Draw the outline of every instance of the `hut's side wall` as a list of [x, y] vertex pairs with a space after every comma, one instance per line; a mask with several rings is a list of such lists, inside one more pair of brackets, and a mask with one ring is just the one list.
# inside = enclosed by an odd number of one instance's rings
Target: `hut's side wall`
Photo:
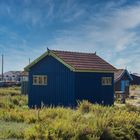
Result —
[[[46, 57], [32, 67], [29, 73], [29, 95], [28, 93], [29, 99], [29, 107], [33, 107], [35, 106], [40, 107], [42, 103], [46, 105], [56, 105], [71, 106], [75, 104], [74, 95], [75, 88], [74, 79], [74, 73], [72, 72], [66, 67], [54, 58], [52, 56], [48, 56]], [[43, 86], [41, 85], [33, 85], [33, 75], [47, 75], [48, 79], [48, 85]]]
[[[114, 74], [112, 73], [89, 73], [77, 72], [75, 77], [76, 81], [75, 83], [76, 91], [76, 100], [87, 100], [93, 103], [96, 103], [108, 105], [112, 105], [114, 102]], [[102, 77], [112, 77], [112, 85], [102, 85]]]

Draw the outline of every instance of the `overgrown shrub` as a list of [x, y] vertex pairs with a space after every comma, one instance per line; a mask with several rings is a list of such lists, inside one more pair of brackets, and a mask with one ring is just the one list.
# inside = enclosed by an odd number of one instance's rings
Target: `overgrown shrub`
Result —
[[78, 101], [78, 109], [83, 113], [87, 113], [91, 111], [92, 104], [89, 102], [85, 100], [81, 101], [83, 102]]
[[28, 103], [27, 99], [27, 96], [23, 95], [25, 96], [21, 95], [12, 96], [10, 95], [3, 95], [5, 96], [0, 96], [0, 107], [3, 108], [10, 108], [8, 109], [14, 108], [27, 106], [27, 101]]

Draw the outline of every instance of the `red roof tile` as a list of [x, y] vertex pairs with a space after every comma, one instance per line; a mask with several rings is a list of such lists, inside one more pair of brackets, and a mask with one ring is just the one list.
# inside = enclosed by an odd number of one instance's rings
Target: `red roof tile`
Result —
[[124, 73], [125, 69], [118, 69], [114, 74], [114, 79], [115, 81], [119, 80], [123, 73]]
[[76, 69], [74, 70], [84, 70], [101, 71], [116, 71], [116, 68], [114, 67], [110, 64], [104, 60], [94, 53], [87, 53], [75, 52], [61, 51], [51, 50], [51, 52], [55, 54], [55, 55], [61, 59], [66, 63], [74, 68]]
[[115, 71], [114, 76], [115, 83], [116, 82], [121, 79], [124, 74], [126, 73], [131, 81], [132, 80], [134, 79], [132, 77], [126, 69], [118, 69], [119, 70]]

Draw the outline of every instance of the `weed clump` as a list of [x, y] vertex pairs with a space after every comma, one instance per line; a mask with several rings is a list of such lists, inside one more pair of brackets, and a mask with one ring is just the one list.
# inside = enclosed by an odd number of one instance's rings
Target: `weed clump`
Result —
[[83, 102], [78, 101], [78, 110], [82, 112], [80, 113], [89, 113], [91, 110], [92, 104], [89, 102], [85, 100], [81, 101]]

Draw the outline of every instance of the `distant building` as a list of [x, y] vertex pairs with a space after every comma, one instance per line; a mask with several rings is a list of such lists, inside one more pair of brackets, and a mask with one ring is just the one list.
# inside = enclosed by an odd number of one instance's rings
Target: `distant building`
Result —
[[[20, 78], [21, 71], [7, 71], [9, 72], [5, 72], [3, 75], [3, 81], [6, 82], [20, 82], [21, 79]], [[2, 81], [2, 75], [0, 75], [0, 81]]]
[[28, 72], [23, 71], [23, 73], [22, 71], [20, 76], [21, 78], [21, 93], [24, 94], [28, 94]]
[[131, 85], [140, 85], [140, 74], [135, 73], [131, 74], [131, 75], [133, 79], [133, 81], [131, 81]]
[[28, 101], [29, 107], [40, 107], [41, 104], [59, 106], [57, 105], [68, 106], [75, 106], [77, 103], [77, 101], [87, 100], [93, 103], [97, 103], [107, 105], [112, 105], [114, 102], [114, 72], [117, 69], [111, 65], [101, 58], [95, 53], [88, 53], [72, 52], [62, 51], [48, 50], [48, 51], [31, 63], [25, 69], [29, 74], [29, 86]]
[[119, 69], [115, 72], [114, 76], [114, 80], [115, 86], [114, 85], [115, 91], [116, 98], [117, 97], [121, 97], [123, 95], [126, 97], [130, 96], [129, 95], [129, 90], [130, 82], [134, 79], [132, 77], [126, 69]]
[[22, 71], [20, 75], [20, 77], [21, 83], [23, 81], [24, 82], [28, 82], [28, 72]]

